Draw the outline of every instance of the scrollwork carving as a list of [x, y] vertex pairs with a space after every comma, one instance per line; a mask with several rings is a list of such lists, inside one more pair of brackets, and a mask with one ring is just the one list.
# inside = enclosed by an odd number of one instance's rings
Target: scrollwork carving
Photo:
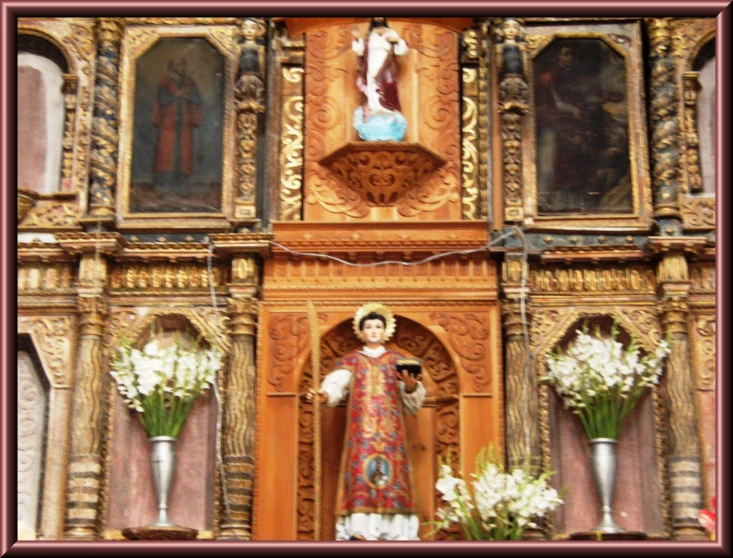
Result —
[[435, 313], [430, 315], [431, 320], [443, 328], [449, 335], [450, 347], [459, 355], [461, 366], [472, 376], [474, 386], [477, 391], [484, 391], [490, 388], [491, 377], [484, 363], [488, 348], [489, 330], [488, 319], [475, 314], [457, 315], [451, 315], [443, 313]]
[[716, 224], [716, 202], [715, 198], [706, 198], [682, 196], [680, 202], [683, 222], [686, 228], [699, 228], [706, 229], [715, 228]]
[[282, 71], [283, 93], [284, 102], [282, 112], [282, 122], [280, 164], [280, 219], [285, 221], [294, 220], [299, 220], [302, 207], [303, 161], [303, 83], [304, 68], [283, 67]]
[[40, 202], [32, 209], [23, 223], [23, 227], [50, 228], [79, 228], [79, 209], [76, 204], [57, 202], [44, 203]]
[[32, 337], [40, 358], [51, 382], [54, 387], [70, 385], [70, 362], [73, 339], [72, 319], [68, 317], [48, 318], [19, 317], [18, 322], [18, 331], [31, 333]]
[[716, 352], [715, 348], [716, 338], [716, 322], [714, 316], [701, 316], [696, 319], [694, 332], [696, 337], [696, 343], [695, 341], [698, 385], [698, 389], [705, 391], [714, 391], [716, 384]]

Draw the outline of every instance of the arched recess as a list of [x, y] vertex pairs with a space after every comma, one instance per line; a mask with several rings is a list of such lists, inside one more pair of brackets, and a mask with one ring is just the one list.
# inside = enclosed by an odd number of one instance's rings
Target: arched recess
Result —
[[[704, 35], [698, 43], [688, 64], [691, 71], [689, 75], [693, 77], [698, 83], [689, 84], [697, 88], [695, 109], [696, 121], [691, 123], [698, 138], [700, 171], [702, 183], [695, 191], [705, 194], [714, 195], [716, 191], [716, 109], [717, 101], [716, 97], [717, 85], [716, 79], [715, 34], [713, 29]], [[686, 85], [691, 80], [685, 79]]]
[[48, 438], [48, 423], [51, 394], [51, 384], [31, 338], [27, 334], [18, 337], [17, 351], [17, 516], [19, 529], [18, 538], [34, 538], [42, 532], [41, 525], [46, 492], [44, 485], [46, 469]]
[[51, 194], [61, 189], [63, 151], [66, 138], [65, 121], [66, 117], [65, 94], [70, 85], [75, 84], [77, 79], [70, 69], [69, 58], [53, 39], [39, 33], [30, 34], [21, 32], [18, 37], [18, 119], [17, 128], [19, 145], [26, 146], [18, 151], [18, 187], [42, 194]]
[[[617, 483], [614, 499], [614, 520], [627, 530], [644, 532], [653, 537], [664, 536], [670, 530], [669, 501], [664, 489], [666, 466], [662, 449], [665, 408], [662, 394], [655, 391], [642, 398], [623, 425], [617, 447], [618, 466]], [[540, 422], [543, 470], [556, 472], [551, 481], [556, 488], [565, 490], [564, 505], [558, 509], [548, 523], [549, 531], [556, 533], [570, 533], [587, 531], [599, 524], [601, 506], [590, 467], [590, 449], [579, 419], [564, 406], [554, 389], [543, 383], [540, 387]], [[572, 308], [549, 313], [550, 319], [535, 318], [533, 333], [534, 378], [541, 378], [547, 371], [546, 356], [558, 348], [565, 350], [577, 331], [587, 324], [591, 332], [597, 324], [603, 333], [610, 334], [613, 319], [619, 323], [619, 341], [627, 345], [632, 335], [637, 339], [643, 351], [652, 352], [662, 337], [654, 309], [625, 309], [614, 307], [580, 309]]]
[[[435, 490], [438, 459], [449, 458], [454, 469], [460, 469], [460, 426], [458, 374], [449, 351], [429, 329], [414, 321], [399, 315], [395, 335], [385, 346], [408, 357], [415, 357], [424, 360], [423, 382], [427, 390], [427, 398], [417, 416], [406, 416], [405, 421], [407, 431], [408, 449], [417, 501], [417, 514], [421, 522], [420, 535], [423, 539], [430, 529], [422, 524], [435, 518], [435, 512], [441, 501]], [[322, 472], [321, 479], [321, 528], [318, 536], [314, 531], [314, 517], [313, 434], [314, 430], [312, 405], [301, 399], [298, 410], [297, 519], [297, 540], [335, 540], [335, 504], [337, 483], [346, 422], [346, 403], [341, 403], [336, 409], [323, 408], [321, 423]], [[332, 370], [337, 359], [362, 345], [353, 332], [351, 319], [341, 322], [322, 337], [320, 348], [321, 365], [320, 374], [321, 379]], [[312, 386], [312, 371], [307, 358], [304, 369], [298, 372], [300, 393], [305, 392]], [[439, 533], [435, 538], [445, 538], [446, 533]]]
[[[155, 495], [151, 473], [149, 446], [147, 436], [135, 413], [127, 407], [114, 382], [110, 379], [107, 392], [109, 415], [107, 438], [105, 493], [105, 529], [113, 539], [115, 532], [152, 523], [157, 516]], [[176, 448], [177, 468], [169, 500], [169, 517], [173, 523], [203, 531], [213, 531], [216, 518], [219, 476], [216, 469], [217, 401], [210, 388], [201, 395], [194, 405], [179, 437]], [[215, 324], [190, 309], [154, 309], [142, 316], [124, 311], [113, 318], [112, 333], [106, 345], [107, 359], [111, 361], [123, 335], [133, 341], [133, 346], [139, 347], [148, 342], [154, 325], [157, 338], [169, 343], [176, 333], [191, 333], [195, 338], [201, 336], [205, 345], [209, 345], [215, 339], [224, 355], [218, 379], [219, 388], [226, 384], [222, 376], [226, 368], [225, 362], [229, 347], [221, 342], [221, 333], [215, 329]]]

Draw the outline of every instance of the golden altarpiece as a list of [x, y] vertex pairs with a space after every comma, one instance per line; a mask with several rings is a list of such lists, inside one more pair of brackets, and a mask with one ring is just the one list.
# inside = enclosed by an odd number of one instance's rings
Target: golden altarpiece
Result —
[[[351, 117], [362, 102], [351, 32], [366, 34], [368, 18], [21, 18], [18, 23], [19, 71], [19, 165], [46, 171], [20, 174], [18, 185], [18, 515], [42, 540], [122, 539], [122, 531], [154, 519], [154, 500], [145, 435], [109, 380], [109, 363], [122, 339], [143, 339], [154, 325], [162, 332], [194, 331], [224, 352], [217, 400], [212, 393], [198, 401], [178, 443], [179, 467], [170, 502], [174, 522], [196, 529], [201, 540], [334, 540], [335, 482], [344, 429], [345, 406], [328, 409], [317, 422], [303, 395], [312, 384], [311, 335], [320, 339], [320, 375], [358, 344], [350, 325], [355, 308], [373, 299], [389, 304], [399, 321], [390, 348], [424, 361], [425, 404], [407, 423], [420, 522], [433, 520], [439, 501], [435, 486], [439, 458], [447, 458], [468, 474], [480, 447], [499, 447], [510, 464], [527, 455], [566, 490], [565, 504], [530, 535], [536, 539], [564, 539], [593, 527], [599, 507], [588, 466], [588, 451], [579, 426], [552, 391], [539, 383], [548, 353], [563, 345], [584, 322], [608, 328], [614, 319], [647, 350], [669, 333], [674, 343], [660, 389], [641, 403], [621, 435], [616, 515], [621, 526], [652, 539], [706, 539], [695, 515], [715, 496], [715, 272], [714, 101], [715, 19], [388, 18], [409, 49], [398, 63], [397, 84], [407, 127], [402, 141], [364, 141], [357, 136]], [[183, 164], [194, 168], [175, 190], [164, 180], [160, 90], [179, 64], [201, 96], [181, 135]], [[579, 93], [581, 80], [599, 85], [584, 98], [593, 113], [580, 148], [562, 119], [543, 103]], [[321, 478], [314, 478], [314, 436], [321, 438]], [[564, 58], [573, 60], [577, 73], [559, 84]], [[309, 327], [308, 303], [315, 305], [317, 328]], [[50, 123], [34, 131], [33, 118]]]

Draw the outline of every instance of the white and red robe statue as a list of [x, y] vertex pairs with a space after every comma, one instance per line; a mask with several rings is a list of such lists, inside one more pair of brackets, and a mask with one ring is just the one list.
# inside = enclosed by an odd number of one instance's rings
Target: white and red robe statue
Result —
[[414, 491], [408, 459], [403, 413], [415, 414], [424, 400], [426, 391], [421, 382], [413, 393], [405, 393], [404, 383], [399, 380], [395, 362], [402, 356], [381, 346], [373, 350], [367, 347], [348, 354], [337, 363], [334, 371], [325, 378], [320, 389], [328, 394], [327, 406], [334, 406], [349, 393], [347, 423], [338, 485], [336, 514], [338, 518], [336, 528], [336, 540], [347, 540], [355, 536], [371, 540], [418, 540], [419, 521], [415, 511]]

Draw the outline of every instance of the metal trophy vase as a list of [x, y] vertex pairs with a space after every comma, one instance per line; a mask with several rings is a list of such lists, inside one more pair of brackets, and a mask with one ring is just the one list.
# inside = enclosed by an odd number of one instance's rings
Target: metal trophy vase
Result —
[[614, 522], [612, 515], [612, 502], [616, 484], [617, 463], [616, 454], [616, 440], [609, 438], [598, 438], [589, 440], [591, 447], [591, 464], [594, 478], [600, 498], [602, 507], [602, 518], [600, 522], [593, 530], [605, 533], [618, 533], [626, 531]]
[[176, 438], [165, 436], [159, 436], [148, 439], [151, 445], [151, 459], [152, 473], [156, 494], [158, 513], [157, 521], [150, 525], [154, 527], [170, 527], [175, 525], [168, 519], [168, 499], [174, 476], [176, 467], [176, 458], [175, 447], [177, 442]]

